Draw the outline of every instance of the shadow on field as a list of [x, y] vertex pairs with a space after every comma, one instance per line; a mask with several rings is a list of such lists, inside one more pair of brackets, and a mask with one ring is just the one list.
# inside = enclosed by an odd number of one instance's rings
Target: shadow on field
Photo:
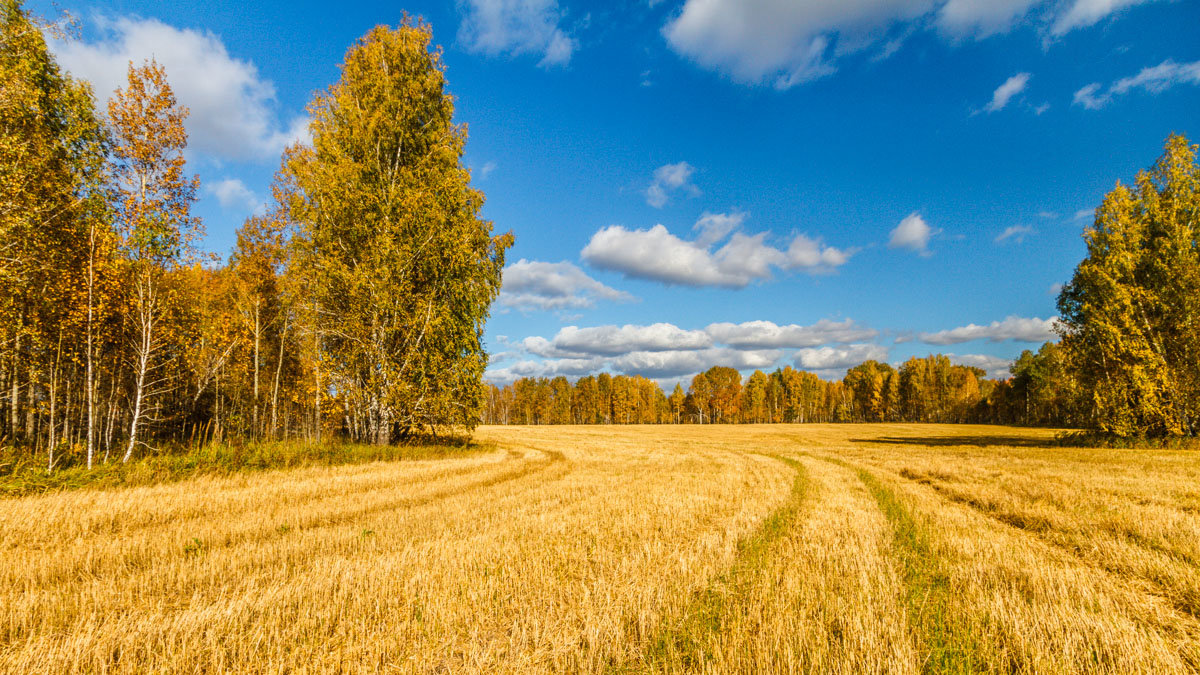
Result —
[[954, 435], [952, 436], [918, 437], [890, 437], [854, 438], [849, 441], [856, 443], [867, 443], [891, 445], [906, 445], [939, 447], [962, 446], [987, 447], [1054, 447], [1054, 439], [1042, 439], [1013, 436], [991, 435]]

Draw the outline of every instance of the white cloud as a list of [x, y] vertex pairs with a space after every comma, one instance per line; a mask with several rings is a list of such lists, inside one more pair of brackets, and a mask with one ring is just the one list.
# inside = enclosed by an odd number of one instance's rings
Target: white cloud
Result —
[[274, 84], [261, 77], [254, 63], [232, 57], [219, 37], [211, 32], [176, 28], [156, 20], [124, 18], [96, 20], [101, 37], [97, 42], [53, 41], [52, 47], [60, 63], [75, 76], [90, 81], [103, 110], [115, 89], [126, 87], [129, 62], [139, 65], [151, 57], [163, 66], [179, 103], [189, 108], [190, 114], [186, 122], [190, 148], [215, 157], [238, 160], [258, 160], [275, 156], [286, 146], [299, 140], [307, 140], [307, 117], [297, 117], [288, 124], [281, 124], [276, 112]]
[[494, 172], [497, 167], [497, 163], [494, 161], [488, 161], [479, 169], [479, 178], [482, 180], [486, 179]]
[[617, 355], [582, 358], [556, 358], [540, 360], [523, 360], [503, 368], [491, 368], [484, 374], [487, 380], [497, 383], [507, 383], [521, 377], [555, 377], [559, 375], [574, 377], [601, 372], [631, 375], [640, 375], [654, 379], [683, 378], [715, 366], [732, 367], [739, 370], [772, 368], [783, 354], [776, 350], [736, 350], [724, 348], [709, 348], [698, 350], [635, 351]]
[[927, 224], [925, 220], [915, 211], [905, 218], [891, 231], [888, 246], [892, 249], [906, 249], [914, 251], [923, 256], [931, 255], [928, 249], [929, 241], [937, 232]]
[[860, 341], [874, 338], [878, 335], [878, 331], [858, 324], [849, 319], [840, 322], [824, 319], [808, 327], [794, 324], [781, 326], [769, 321], [753, 321], [737, 324], [725, 322], [710, 324], [704, 331], [716, 342], [737, 348], [761, 349], [813, 347], [824, 344]]
[[941, 345], [955, 344], [977, 340], [987, 340], [993, 342], [1008, 340], [1024, 342], [1043, 342], [1055, 339], [1056, 335], [1053, 330], [1057, 319], [1026, 318], [1011, 316], [1001, 321], [995, 321], [985, 326], [973, 324], [942, 331], [920, 334], [920, 340], [928, 344]]
[[1099, 109], [1107, 103], [1109, 96], [1102, 94], [1097, 95], [1101, 88], [1100, 83], [1093, 83], [1083, 87], [1075, 92], [1073, 96], [1073, 100], [1074, 104], [1083, 106], [1088, 109]]
[[850, 0], [842, 2], [791, 2], [784, 0], [687, 0], [682, 9], [662, 30], [672, 50], [707, 68], [724, 73], [737, 82], [752, 84], [770, 82], [777, 88], [783, 89], [830, 74], [835, 70], [832, 60], [838, 53], [867, 47], [893, 23], [918, 17], [933, 7], [932, 0]]
[[1060, 36], [1075, 29], [1091, 26], [1110, 15], [1126, 8], [1146, 3], [1153, 0], [1075, 0], [1068, 9], [1057, 16], [1049, 32], [1055, 36]]
[[1073, 217], [1073, 220], [1078, 221], [1085, 220], [1089, 220], [1093, 218], [1095, 213], [1094, 209], [1081, 209], [1076, 212]]
[[458, 32], [458, 40], [469, 50], [493, 56], [501, 54], [540, 54], [542, 58], [538, 65], [543, 67], [566, 66], [579, 44], [558, 25], [564, 16], [556, 0], [460, 0], [458, 4], [463, 15]]
[[945, 33], [953, 37], [973, 36], [981, 38], [1006, 31], [1014, 25], [1042, 0], [950, 0], [943, 5], [938, 13], [937, 20], [938, 27]]
[[685, 161], [677, 162], [679, 163], [663, 165], [654, 171], [652, 182], [645, 191], [645, 196], [647, 204], [655, 208], [662, 208], [669, 200], [671, 193], [682, 190], [693, 196], [699, 195], [701, 191], [690, 181], [695, 169]]
[[987, 372], [987, 377], [995, 379], [1007, 379], [1010, 375], [1010, 368], [1012, 364], [1012, 359], [1006, 359], [989, 355], [971, 354], [964, 355], [948, 354], [947, 357], [955, 364], [979, 368]]
[[848, 262], [853, 250], [824, 246], [819, 240], [811, 238], [803, 234], [798, 234], [793, 239], [787, 250], [785, 267], [792, 269], [806, 270], [812, 273], [824, 273], [831, 272]]
[[501, 305], [526, 310], [532, 309], [551, 310], [592, 307], [597, 299], [620, 301], [630, 301], [634, 299], [630, 294], [612, 288], [592, 278], [572, 263], [564, 262], [552, 263], [522, 259], [504, 268], [502, 289], [498, 300]]
[[610, 365], [618, 372], [626, 374], [638, 374], [653, 378], [670, 378], [697, 373], [715, 366], [731, 367], [738, 370], [771, 368], [783, 354], [775, 350], [737, 350], [716, 348], [696, 351], [652, 352], [635, 352], [623, 355], [610, 361]]
[[889, 348], [883, 345], [864, 343], [841, 346], [830, 346], [802, 349], [796, 353], [795, 358], [796, 367], [803, 370], [820, 371], [834, 371], [854, 367], [868, 360], [886, 361], [889, 354]]
[[1200, 61], [1178, 64], [1170, 59], [1156, 66], [1143, 68], [1138, 74], [1118, 80], [1106, 89], [1099, 83], [1092, 83], [1076, 91], [1074, 95], [1074, 103], [1088, 109], [1099, 109], [1111, 101], [1113, 97], [1125, 94], [1134, 89], [1142, 89], [1153, 94], [1158, 94], [1178, 84], [1200, 85]]
[[[669, 323], [615, 326], [563, 327], [550, 340], [539, 336], [527, 337], [517, 345], [502, 340], [505, 345], [533, 357], [501, 368], [499, 359], [494, 360], [487, 376], [490, 381], [510, 381], [518, 377], [552, 377], [559, 374], [573, 376], [602, 371], [642, 375], [653, 378], [676, 378], [702, 371], [716, 365], [733, 367], [739, 370], [774, 368], [785, 354], [782, 349], [844, 343], [874, 338], [878, 332], [847, 319], [842, 321], [822, 320], [810, 326], [788, 325], [780, 326], [768, 321], [752, 321], [739, 324], [715, 323], [702, 330], [683, 329]], [[886, 357], [887, 347], [858, 344], [841, 350], [848, 357], [868, 354], [863, 358], [875, 358], [882, 352]], [[505, 352], [506, 359], [515, 358], [514, 351]]]
[[1008, 227], [995, 237], [995, 243], [1002, 243], [1011, 239], [1013, 242], [1018, 244], [1023, 243], [1025, 237], [1035, 232], [1033, 227], [1025, 225], [1014, 225]]
[[538, 356], [549, 357], [613, 356], [635, 352], [682, 351], [708, 348], [712, 345], [712, 338], [703, 331], [681, 329], [670, 323], [657, 323], [650, 325], [599, 326], [581, 328], [574, 326], [563, 327], [550, 341], [540, 337], [526, 338], [521, 344], [527, 351]]
[[990, 113], [999, 111], [1006, 107], [1012, 98], [1022, 92], [1026, 87], [1031, 76], [1030, 73], [1025, 72], [1014, 75], [1009, 78], [995, 90], [991, 101], [984, 109]]
[[661, 30], [672, 51], [742, 84], [770, 84], [781, 90], [835, 73], [838, 59], [871, 48], [879, 60], [896, 52], [907, 35], [932, 27], [949, 40], [980, 39], [1010, 30], [1031, 20], [1043, 25], [1050, 22], [1049, 37], [1058, 37], [1074, 29], [1091, 25], [1116, 11], [1151, 0], [824, 0], [687, 0]]
[[704, 212], [693, 226], [693, 230], [700, 232], [695, 243], [706, 247], [723, 239], [732, 232], [740, 228], [747, 217], [745, 213], [735, 211], [729, 214]]
[[489, 368], [485, 371], [484, 378], [489, 381], [498, 384], [506, 384], [520, 378], [531, 377], [556, 377], [560, 375], [568, 377], [577, 377], [597, 372], [605, 366], [606, 361], [602, 359], [556, 359], [547, 361], [522, 360], [502, 368]]
[[265, 209], [265, 205], [241, 180], [234, 178], [227, 178], [205, 184], [205, 191], [215, 196], [222, 207], [229, 210], [240, 211], [248, 211], [254, 213], [262, 213]]
[[[617, 225], [606, 227], [596, 232], [580, 254], [592, 266], [621, 272], [629, 277], [682, 285], [742, 288], [754, 281], [771, 278], [773, 268], [804, 271], [813, 274], [827, 273], [846, 263], [854, 252], [823, 245], [820, 241], [797, 234], [785, 252], [766, 243], [767, 232], [750, 235], [734, 230], [744, 222], [744, 214], [718, 214], [704, 213], [693, 228], [700, 232], [696, 240], [687, 241], [673, 234], [660, 224], [647, 229], [630, 229]], [[714, 246], [726, 237], [726, 243], [715, 250]]]

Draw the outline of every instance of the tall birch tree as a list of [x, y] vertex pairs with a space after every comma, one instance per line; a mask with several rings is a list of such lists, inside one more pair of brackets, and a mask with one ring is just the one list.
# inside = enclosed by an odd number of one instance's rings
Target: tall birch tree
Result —
[[115, 93], [109, 102], [109, 115], [112, 127], [114, 167], [118, 197], [117, 212], [130, 265], [133, 324], [131, 347], [133, 382], [130, 394], [131, 417], [123, 461], [130, 460], [139, 441], [139, 428], [145, 418], [147, 400], [163, 392], [168, 382], [159, 374], [158, 363], [164, 337], [161, 323], [168, 298], [164, 296], [163, 274], [186, 260], [200, 231], [200, 221], [189, 214], [200, 180], [184, 175], [187, 135], [184, 125], [188, 110], [177, 103], [163, 68], [153, 60], [136, 67], [131, 63], [128, 70], [128, 87]]
[[484, 402], [483, 372], [487, 362], [481, 338], [489, 307], [499, 290], [505, 250], [513, 243], [511, 235], [492, 236], [492, 223], [478, 218], [484, 195], [470, 186], [470, 173], [461, 163], [467, 130], [453, 121], [453, 99], [447, 91], [440, 51], [432, 48], [430, 26], [406, 19], [399, 28], [376, 27], [350, 47], [341, 68], [341, 79], [310, 104], [312, 146], [289, 154], [283, 173], [294, 189], [290, 203], [291, 219], [297, 223], [298, 267], [312, 296], [321, 348], [331, 367], [329, 389], [338, 393], [352, 437], [383, 444], [414, 432], [452, 425], [475, 426]]

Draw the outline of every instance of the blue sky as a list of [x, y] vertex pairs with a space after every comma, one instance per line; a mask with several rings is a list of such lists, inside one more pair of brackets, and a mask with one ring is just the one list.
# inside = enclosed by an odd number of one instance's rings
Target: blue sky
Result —
[[[937, 351], [1003, 375], [1010, 358], [1048, 338], [1056, 290], [1084, 254], [1080, 234], [1105, 191], [1153, 163], [1170, 131], [1200, 139], [1200, 2], [1158, 0], [669, 0], [592, 3], [573, 0], [461, 0], [457, 2], [365, 3], [174, 1], [67, 2], [57, 4], [80, 20], [80, 39], [53, 45], [62, 63], [105, 95], [121, 82], [129, 59], [158, 58], [190, 116], [190, 165], [205, 185], [196, 210], [207, 226], [206, 248], [227, 254], [237, 226], [266, 199], [282, 146], [304, 135], [305, 107], [313, 92], [334, 82], [345, 48], [376, 23], [397, 24], [403, 11], [428, 19], [444, 55], [458, 120], [470, 126], [465, 160], [488, 200], [483, 215], [516, 235], [504, 289], [487, 329], [494, 382], [524, 375], [579, 375], [598, 370], [647, 374], [668, 384], [714, 364], [766, 369], [789, 364], [835, 378], [866, 357], [894, 362]], [[57, 16], [55, 6], [40, 0], [28, 6], [45, 17]]]

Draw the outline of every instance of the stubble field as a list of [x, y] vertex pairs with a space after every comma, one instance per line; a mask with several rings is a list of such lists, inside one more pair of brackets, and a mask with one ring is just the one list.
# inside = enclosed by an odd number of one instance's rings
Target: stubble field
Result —
[[475, 434], [498, 450], [456, 459], [379, 463], [258, 473], [117, 490], [83, 490], [0, 500], [0, 671], [7, 672], [1126, 672], [1167, 673], [1200, 671], [1200, 463], [1192, 452], [1052, 448], [1050, 431], [955, 425], [656, 426], [652, 427], [484, 427]]

